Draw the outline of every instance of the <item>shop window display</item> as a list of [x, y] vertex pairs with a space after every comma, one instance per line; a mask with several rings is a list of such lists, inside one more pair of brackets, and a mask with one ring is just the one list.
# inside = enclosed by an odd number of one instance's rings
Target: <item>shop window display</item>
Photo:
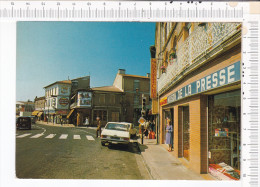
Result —
[[209, 136], [209, 172], [215, 172], [220, 171], [225, 177], [236, 180], [240, 178], [240, 126], [241, 128], [240, 119], [241, 104], [240, 97], [241, 97], [240, 90], [228, 92], [216, 95], [209, 96], [209, 130], [208, 128]]

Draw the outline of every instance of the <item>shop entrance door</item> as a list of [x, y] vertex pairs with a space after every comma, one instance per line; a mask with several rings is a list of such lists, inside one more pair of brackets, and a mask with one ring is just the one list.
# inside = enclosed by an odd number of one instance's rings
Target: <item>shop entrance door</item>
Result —
[[[163, 121], [164, 119], [163, 125], [164, 123], [164, 129], [163, 127], [164, 133], [164, 140], [166, 140], [166, 129], [168, 121], [170, 121], [171, 126], [172, 124], [172, 129], [174, 129], [174, 122], [173, 124], [174, 120], [173, 113], [173, 108], [170, 109], [166, 110], [165, 110], [164, 114], [164, 118]], [[172, 131], [171, 139], [172, 145], [171, 143], [173, 149], [173, 133]]]
[[112, 112], [112, 121], [115, 122], [119, 122], [119, 112]]

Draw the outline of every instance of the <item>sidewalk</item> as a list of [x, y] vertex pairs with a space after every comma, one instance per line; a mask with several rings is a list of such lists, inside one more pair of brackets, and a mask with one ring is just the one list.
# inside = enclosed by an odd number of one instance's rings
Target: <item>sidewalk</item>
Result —
[[194, 172], [186, 167], [174, 156], [172, 152], [168, 152], [166, 146], [161, 145], [157, 144], [156, 139], [143, 139], [143, 146], [141, 143], [141, 138], [138, 139], [138, 140], [140, 151], [146, 166], [152, 177], [152, 179], [159, 180], [214, 180], [213, 178], [206, 174], [201, 175]]
[[37, 120], [36, 124], [46, 125], [50, 126], [61, 127], [76, 127], [72, 124], [66, 124], [60, 125], [62, 124], [57, 124], [50, 122], [46, 123], [48, 122], [38, 121]]

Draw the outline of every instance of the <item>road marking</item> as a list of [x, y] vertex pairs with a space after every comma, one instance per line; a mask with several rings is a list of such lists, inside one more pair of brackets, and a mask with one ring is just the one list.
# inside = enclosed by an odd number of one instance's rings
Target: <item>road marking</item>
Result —
[[29, 138], [38, 138], [44, 135], [42, 134], [37, 134], [35, 135]]
[[61, 139], [67, 139], [68, 135], [69, 134], [63, 134], [58, 138]]
[[92, 136], [86, 135], [86, 138], [89, 140], [95, 140]]
[[94, 136], [96, 136], [96, 134], [88, 132], [84, 130], [79, 129], [77, 130], [82, 131], [88, 134], [90, 134]]
[[49, 139], [53, 138], [56, 134], [51, 134], [47, 136], [44, 138], [49, 138]]
[[25, 134], [18, 136], [17, 137], [17, 138], [21, 138], [31, 135], [31, 133], [27, 133], [29, 134]]
[[73, 139], [81, 139], [80, 135], [75, 135], [74, 134]]

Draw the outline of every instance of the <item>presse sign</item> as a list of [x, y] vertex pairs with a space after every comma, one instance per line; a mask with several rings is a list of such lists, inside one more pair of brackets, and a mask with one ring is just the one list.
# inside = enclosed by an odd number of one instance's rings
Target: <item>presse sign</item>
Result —
[[176, 92], [167, 97], [167, 104], [174, 102], [188, 96], [196, 94], [210, 90], [216, 88], [241, 80], [240, 73], [240, 61], [237, 62], [211, 74], [196, 81], [195, 81], [188, 85], [182, 88]]

